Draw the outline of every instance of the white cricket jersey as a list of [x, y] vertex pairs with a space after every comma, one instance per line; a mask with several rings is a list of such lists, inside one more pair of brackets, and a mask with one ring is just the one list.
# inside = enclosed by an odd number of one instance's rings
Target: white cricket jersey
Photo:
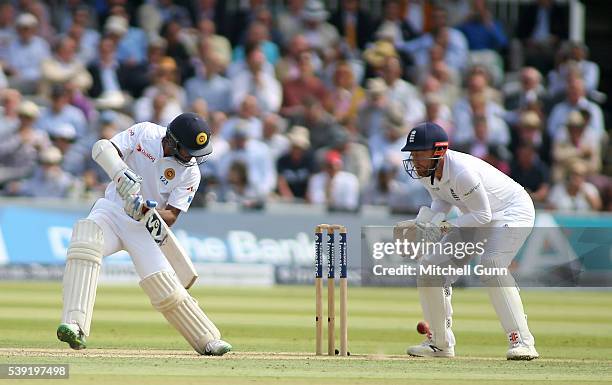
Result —
[[[162, 139], [165, 135], [166, 128], [150, 122], [142, 122], [134, 125], [110, 139], [113, 144], [120, 150], [124, 161], [134, 172], [142, 177], [141, 193], [145, 199], [158, 201], [158, 208], [163, 208], [169, 205], [186, 212], [200, 183], [200, 172], [197, 166], [186, 167], [182, 165], [172, 156], [163, 157]], [[110, 182], [105, 191], [105, 198], [116, 203], [123, 207], [123, 201], [116, 191], [116, 182]]]
[[528, 221], [533, 212], [533, 202], [522, 186], [506, 175], [488, 163], [471, 155], [455, 151], [447, 150], [444, 159], [443, 173], [441, 179], [434, 178], [433, 186], [429, 177], [419, 179], [430, 194], [433, 201], [431, 207], [433, 211], [447, 213], [454, 205], [464, 214], [449, 220], [450, 225], [461, 227], [475, 227], [486, 226], [492, 221], [499, 220]]

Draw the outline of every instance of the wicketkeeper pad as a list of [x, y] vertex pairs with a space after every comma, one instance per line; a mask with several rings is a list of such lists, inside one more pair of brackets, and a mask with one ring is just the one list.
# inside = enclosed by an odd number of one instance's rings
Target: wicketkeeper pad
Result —
[[200, 307], [195, 299], [191, 297], [184, 287], [180, 284], [174, 272], [166, 271], [161, 271], [152, 274], [144, 278], [139, 284], [149, 297], [154, 308], [163, 314], [170, 324], [175, 327], [198, 353], [204, 354], [206, 345], [209, 341], [220, 339], [220, 332], [216, 327], [208, 318]]
[[76, 323], [87, 337], [89, 334], [102, 256], [103, 244], [103, 230], [93, 221], [88, 219], [78, 220], [74, 226], [71, 241], [67, 253], [67, 258], [63, 280], [63, 306], [62, 323]]

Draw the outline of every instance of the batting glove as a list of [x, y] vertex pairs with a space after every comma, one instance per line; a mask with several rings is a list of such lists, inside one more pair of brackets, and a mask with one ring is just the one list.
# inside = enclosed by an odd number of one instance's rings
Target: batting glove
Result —
[[121, 198], [124, 200], [128, 199], [131, 196], [140, 193], [141, 184], [143, 179], [132, 170], [128, 168], [118, 179], [116, 189]]
[[153, 200], [144, 200], [141, 194], [128, 196], [128, 199], [124, 199], [124, 209], [127, 215], [134, 219], [134, 220], [139, 221], [143, 218], [147, 210], [153, 208], [157, 207], [157, 202]]

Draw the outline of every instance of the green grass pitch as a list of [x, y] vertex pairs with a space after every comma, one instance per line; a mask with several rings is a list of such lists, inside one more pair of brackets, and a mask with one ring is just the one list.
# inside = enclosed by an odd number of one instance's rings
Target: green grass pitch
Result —
[[314, 287], [239, 288], [199, 287], [191, 290], [204, 309], [220, 328], [225, 338], [234, 345], [235, 352], [222, 357], [199, 357], [150, 305], [143, 292], [136, 286], [103, 286], [99, 287], [88, 350], [72, 351], [54, 337], [61, 310], [61, 283], [0, 282], [0, 363], [70, 363], [70, 380], [0, 380], [0, 383], [115, 384], [423, 384], [532, 384], [537, 383], [574, 384], [612, 384], [612, 291], [522, 290], [522, 295], [541, 358], [530, 362], [510, 362], [505, 360], [506, 338], [483, 289], [454, 290], [453, 299], [457, 359], [413, 359], [404, 355], [407, 346], [422, 341], [414, 329], [421, 316], [415, 288], [349, 288], [349, 346], [352, 356], [347, 358], [314, 357]]

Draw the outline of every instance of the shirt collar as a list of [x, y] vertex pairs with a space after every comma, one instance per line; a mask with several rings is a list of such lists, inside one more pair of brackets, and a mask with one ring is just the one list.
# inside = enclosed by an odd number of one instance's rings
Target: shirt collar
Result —
[[444, 165], [443, 170], [442, 177], [438, 182], [437, 178], [436, 180], [439, 184], [443, 184], [447, 183], [450, 179], [449, 162], [449, 158], [448, 154], [450, 150], [447, 150], [447, 151], [444, 156]]

